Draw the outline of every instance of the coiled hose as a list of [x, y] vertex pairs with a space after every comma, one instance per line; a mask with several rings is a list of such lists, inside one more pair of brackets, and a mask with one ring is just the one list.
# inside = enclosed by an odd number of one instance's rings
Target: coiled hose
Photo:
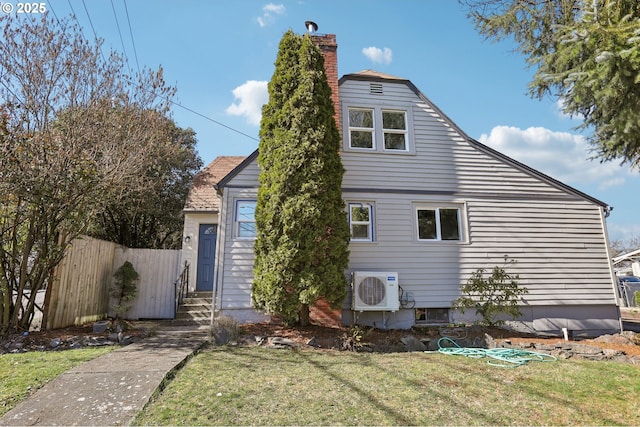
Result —
[[[543, 353], [515, 349], [501, 348], [486, 349], [480, 348], [461, 347], [452, 339], [448, 337], [443, 337], [438, 340], [438, 348], [440, 353], [451, 355], [459, 355], [472, 358], [482, 358], [487, 357], [491, 359], [486, 362], [492, 366], [507, 368], [515, 368], [526, 364], [531, 361], [547, 362], [556, 361], [557, 357]], [[453, 346], [443, 346], [443, 342], [453, 344]]]

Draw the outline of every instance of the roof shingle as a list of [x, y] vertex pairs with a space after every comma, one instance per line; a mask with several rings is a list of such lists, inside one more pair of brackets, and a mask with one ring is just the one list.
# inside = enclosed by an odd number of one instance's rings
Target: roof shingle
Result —
[[245, 156], [219, 156], [194, 176], [193, 182], [185, 203], [184, 211], [199, 211], [218, 212], [220, 207], [219, 204], [219, 199], [214, 186], [245, 159]]

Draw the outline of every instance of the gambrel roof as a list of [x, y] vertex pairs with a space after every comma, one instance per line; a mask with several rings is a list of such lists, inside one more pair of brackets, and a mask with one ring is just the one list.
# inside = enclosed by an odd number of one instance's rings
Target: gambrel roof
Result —
[[453, 128], [473, 146], [480, 151], [493, 157], [498, 159], [542, 180], [547, 183], [561, 189], [578, 197], [592, 202], [603, 207], [607, 213], [613, 209], [608, 204], [593, 197], [549, 176], [514, 159], [498, 151], [483, 144], [467, 135], [463, 130], [419, 90], [410, 80], [368, 69], [355, 73], [347, 74], [340, 78], [339, 82], [340, 86], [345, 80], [354, 80], [374, 82], [390, 82], [404, 84], [408, 87], [421, 99], [426, 102]]
[[[341, 86], [344, 81], [351, 80], [355, 80], [375, 82], [390, 82], [404, 84], [421, 99], [426, 102], [454, 129], [472, 146], [488, 155], [513, 166], [527, 174], [532, 175], [553, 186], [571, 194], [579, 198], [587, 200], [604, 208], [607, 213], [612, 209], [608, 204], [593, 197], [549, 176], [481, 143], [467, 135], [463, 130], [419, 90], [410, 80], [368, 69], [359, 72], [345, 75], [340, 78], [339, 83]], [[218, 181], [217, 187], [223, 187], [259, 155], [256, 149], [252, 154], [237, 164], [235, 168], [230, 169], [228, 174]]]

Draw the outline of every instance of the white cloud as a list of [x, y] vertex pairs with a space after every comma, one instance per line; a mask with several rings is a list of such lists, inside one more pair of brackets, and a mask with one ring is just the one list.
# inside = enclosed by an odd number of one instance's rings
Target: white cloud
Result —
[[[620, 240], [624, 241], [632, 239], [637, 236], [640, 236], [640, 225], [636, 224], [619, 224], [613, 220], [613, 216], [607, 219], [607, 229], [609, 236], [610, 240]], [[613, 212], [615, 215], [615, 207]]]
[[562, 119], [572, 119], [571, 115], [565, 113], [564, 110], [564, 102], [563, 98], [559, 98], [556, 103], [556, 115]]
[[488, 135], [482, 134], [479, 141], [525, 164], [567, 184], [574, 186], [588, 184], [596, 185], [600, 189], [604, 189], [624, 185], [627, 173], [616, 162], [601, 163], [596, 160], [588, 160], [591, 156], [588, 143], [583, 136], [564, 132], [556, 132], [540, 127], [531, 127], [525, 130], [516, 127], [502, 126], [495, 126]]
[[560, 96], [556, 102], [556, 108], [555, 112], [558, 117], [564, 120], [573, 120], [580, 121], [584, 120], [582, 115], [573, 116], [575, 115], [568, 114], [564, 112], [565, 107], [564, 109], [565, 102], [563, 98], [561, 97]]
[[250, 80], [245, 83], [235, 88], [232, 92], [235, 98], [238, 102], [233, 103], [225, 110], [228, 114], [238, 116], [245, 116], [252, 125], [259, 125], [261, 119], [262, 107], [268, 100], [267, 81], [260, 81]]
[[261, 28], [274, 23], [276, 18], [275, 15], [284, 15], [286, 11], [285, 5], [281, 4], [277, 4], [269, 3], [262, 8], [263, 14], [256, 19]]
[[376, 63], [390, 64], [392, 61], [392, 50], [386, 47], [382, 49], [376, 47], [370, 46], [372, 47], [363, 48], [362, 53], [373, 62]]

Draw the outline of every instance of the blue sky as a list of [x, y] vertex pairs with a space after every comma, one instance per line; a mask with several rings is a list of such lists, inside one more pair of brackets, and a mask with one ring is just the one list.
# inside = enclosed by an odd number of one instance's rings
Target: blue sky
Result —
[[610, 239], [617, 240], [640, 235], [639, 197], [640, 193], [640, 174], [616, 162], [603, 164], [588, 160], [591, 154], [583, 136], [573, 129], [579, 122], [560, 115], [556, 99], [532, 100], [526, 93], [532, 74], [510, 42], [491, 43], [482, 39], [456, 0], [303, 0], [281, 1], [229, 0], [47, 0], [45, 6], [59, 18], [74, 11], [87, 37], [93, 38], [94, 32], [105, 40], [104, 51], [110, 48], [126, 55], [132, 70], [142, 67], [164, 67], [166, 81], [178, 88], [176, 102], [185, 107], [175, 106], [173, 116], [179, 127], [195, 129], [198, 140], [198, 151], [206, 165], [218, 155], [249, 155], [257, 146], [260, 106], [267, 100], [266, 83], [272, 77], [280, 37], [289, 29], [302, 34], [305, 20], [318, 23], [320, 33], [337, 34], [339, 75], [370, 69], [409, 79], [468, 135], [516, 159], [613, 206], [614, 210], [607, 221]]

